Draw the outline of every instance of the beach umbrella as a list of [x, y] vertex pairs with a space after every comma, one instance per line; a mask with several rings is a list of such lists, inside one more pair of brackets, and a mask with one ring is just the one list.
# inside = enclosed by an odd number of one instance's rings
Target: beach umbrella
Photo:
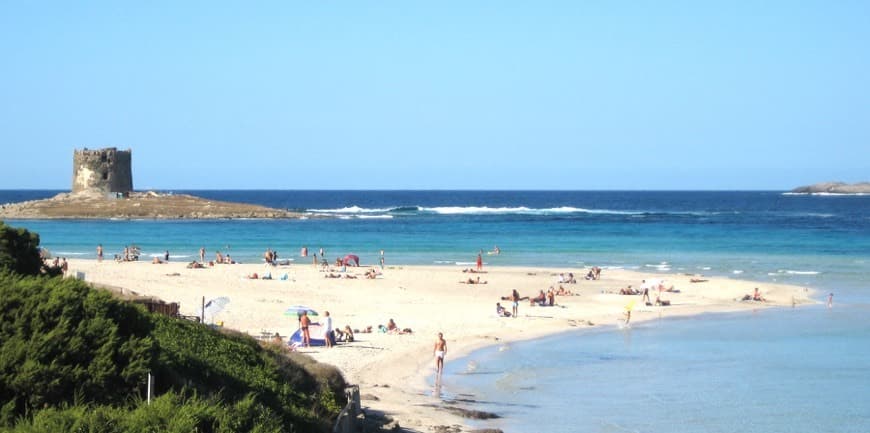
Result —
[[219, 297], [208, 301], [204, 306], [204, 308], [201, 308], [197, 311], [198, 315], [213, 319], [214, 316], [224, 310], [226, 306], [231, 300], [227, 297]]
[[290, 307], [285, 310], [284, 315], [287, 316], [295, 317], [300, 315], [304, 312], [306, 312], [308, 316], [316, 316], [319, 314], [315, 310], [306, 306], [300, 305], [295, 305]]

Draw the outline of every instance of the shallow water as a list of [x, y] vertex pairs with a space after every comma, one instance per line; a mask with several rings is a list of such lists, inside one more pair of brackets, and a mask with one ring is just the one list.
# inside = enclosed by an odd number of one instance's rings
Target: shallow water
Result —
[[447, 398], [459, 395], [483, 402], [472, 407], [502, 415], [505, 419], [475, 423], [480, 427], [497, 427], [512, 432], [852, 432], [870, 432], [870, 305], [836, 305], [830, 310], [821, 306], [780, 310], [761, 310], [753, 313], [703, 316], [684, 319], [667, 319], [635, 324], [631, 328], [568, 332], [558, 336], [483, 349], [447, 364], [441, 390]]

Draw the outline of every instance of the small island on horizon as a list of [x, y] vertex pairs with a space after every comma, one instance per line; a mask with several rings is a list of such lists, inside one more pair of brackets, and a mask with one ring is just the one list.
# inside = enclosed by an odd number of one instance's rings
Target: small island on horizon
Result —
[[164, 194], [151, 191], [137, 192], [133, 190], [131, 151], [106, 148], [93, 150], [85, 149], [74, 151], [72, 188], [70, 193], [62, 193], [48, 199], [6, 204], [0, 204], [0, 219], [217, 219], [254, 218], [271, 219], [302, 217], [299, 213], [252, 204], [217, 201], [184, 194]]
[[790, 191], [790, 193], [799, 194], [870, 194], [870, 182], [862, 182], [851, 184], [840, 182], [824, 182], [811, 185], [798, 187]]

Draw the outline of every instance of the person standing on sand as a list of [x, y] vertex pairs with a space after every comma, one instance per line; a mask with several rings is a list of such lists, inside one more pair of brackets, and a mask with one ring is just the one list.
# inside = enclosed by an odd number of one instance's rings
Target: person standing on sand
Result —
[[334, 340], [333, 331], [332, 319], [328, 311], [325, 312], [324, 327], [324, 334], [325, 344], [327, 348], [332, 348]]
[[166, 250], [164, 254], [164, 260], [165, 262], [169, 262], [169, 258], [170, 258], [168, 250]]
[[833, 300], [833, 293], [830, 293], [828, 297], [827, 304], [827, 308], [832, 308]]
[[99, 244], [96, 250], [97, 252], [97, 256], [98, 262], [102, 262], [103, 260], [103, 249], [102, 244]]
[[299, 320], [301, 331], [302, 329], [303, 345], [305, 347], [310, 347], [310, 339], [309, 328], [311, 321], [307, 314], [307, 311], [303, 311], [302, 315]]
[[477, 256], [476, 263], [477, 271], [482, 271], [482, 265], [483, 267], [482, 259], [482, 255], [480, 252]]
[[435, 343], [433, 350], [435, 358], [436, 366], [436, 370], [439, 375], [443, 372], [443, 364], [444, 358], [446, 354], [446, 341], [443, 337], [443, 334], [439, 332], [438, 334], [438, 338]]
[[513, 289], [511, 297], [512, 303], [512, 317], [516, 318], [518, 315], [518, 303], [520, 299], [520, 295], [516, 289]]
[[199, 251], [200, 261], [200, 263], [204, 263], [205, 261], [205, 257], [206, 251], [204, 247], [201, 247]]

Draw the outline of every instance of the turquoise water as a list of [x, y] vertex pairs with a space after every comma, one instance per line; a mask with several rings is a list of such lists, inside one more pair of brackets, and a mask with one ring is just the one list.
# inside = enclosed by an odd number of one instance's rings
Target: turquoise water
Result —
[[483, 349], [448, 364], [441, 389], [447, 398], [457, 397], [480, 402], [472, 407], [500, 414], [506, 419], [476, 423], [476, 427], [497, 427], [514, 432], [870, 432], [870, 305], [836, 305], [830, 310], [822, 306], [729, 315], [710, 315], [685, 319], [669, 319], [635, 324], [632, 328], [573, 332], [548, 338]]
[[[169, 250], [173, 260], [193, 260], [203, 245], [211, 258], [217, 249], [242, 261], [258, 261], [266, 247], [279, 250], [281, 257], [300, 260], [299, 249], [305, 244], [311, 252], [325, 247], [327, 259], [357, 253], [364, 264], [375, 264], [380, 248], [386, 251], [386, 265], [416, 264], [469, 267], [479, 251], [499, 246], [503, 254], [483, 256], [486, 266], [527, 265], [579, 270], [593, 266], [639, 270], [652, 275], [671, 272], [692, 273], [800, 285], [835, 295], [835, 308], [814, 307], [635, 324], [631, 329], [571, 333], [511, 346], [508, 350], [489, 348], [448, 363], [440, 393], [446, 398], [469, 395], [482, 408], [503, 415], [503, 420], [487, 423], [511, 432], [596, 432], [869, 431], [870, 358], [870, 196], [797, 196], [771, 192], [398, 191], [196, 191], [198, 195], [296, 210], [307, 214], [304, 220], [108, 221], [8, 221], [40, 233], [43, 245], [58, 256], [93, 258], [99, 242], [110, 256], [132, 243], [141, 247], [145, 257]], [[54, 191], [0, 191], [0, 203], [51, 196]], [[468, 374], [469, 365], [476, 366], [475, 374]]]

